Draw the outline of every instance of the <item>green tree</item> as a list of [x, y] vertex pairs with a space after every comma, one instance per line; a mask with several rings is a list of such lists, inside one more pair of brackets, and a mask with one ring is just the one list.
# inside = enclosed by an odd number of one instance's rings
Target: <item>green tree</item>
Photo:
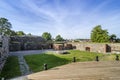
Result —
[[118, 43], [120, 43], [120, 38], [117, 38], [116, 41]]
[[101, 27], [101, 25], [97, 25], [96, 28], [95, 26], [91, 32], [91, 41], [94, 42], [101, 42], [99, 43], [105, 42], [109, 42], [109, 36], [107, 30], [103, 30]]
[[[11, 23], [7, 20], [9, 19], [4, 18], [0, 18], [0, 34], [6, 35], [6, 34], [12, 27]], [[7, 33], [7, 35], [8, 35], [8, 34]]]
[[42, 39], [43, 37], [46, 41], [53, 40], [50, 38], [52, 38], [51, 34], [47, 32], [45, 32], [42, 34]]
[[110, 36], [110, 41], [112, 42], [116, 42], [116, 36], [117, 35], [113, 34], [111, 35]]
[[27, 35], [22, 31], [18, 31], [15, 33], [19, 36]]
[[15, 31], [10, 29], [5, 29], [7, 30], [3, 33], [6, 35], [12, 36], [16, 36], [17, 35]]
[[60, 36], [62, 35], [57, 35], [55, 39], [55, 41], [63, 41], [64, 39]]
[[28, 33], [27, 36], [32, 36], [32, 34], [30, 33]]

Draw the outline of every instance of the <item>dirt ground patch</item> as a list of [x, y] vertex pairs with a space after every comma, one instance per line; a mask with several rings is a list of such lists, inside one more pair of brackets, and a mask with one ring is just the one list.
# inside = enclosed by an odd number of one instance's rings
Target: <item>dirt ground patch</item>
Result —
[[94, 62], [81, 62], [73, 63], [58, 67], [50, 69], [50, 70], [40, 72], [32, 74], [27, 76], [29, 78], [27, 79], [34, 80], [120, 80], [120, 61], [104, 61], [96, 62], [92, 61]]

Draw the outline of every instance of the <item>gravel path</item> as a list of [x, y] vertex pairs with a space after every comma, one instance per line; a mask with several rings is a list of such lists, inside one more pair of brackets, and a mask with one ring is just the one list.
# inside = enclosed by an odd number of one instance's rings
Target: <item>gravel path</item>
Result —
[[32, 72], [29, 68], [29, 67], [26, 62], [23, 56], [18, 56], [19, 63], [20, 67], [20, 72], [21, 70], [22, 75], [26, 75], [32, 73]]

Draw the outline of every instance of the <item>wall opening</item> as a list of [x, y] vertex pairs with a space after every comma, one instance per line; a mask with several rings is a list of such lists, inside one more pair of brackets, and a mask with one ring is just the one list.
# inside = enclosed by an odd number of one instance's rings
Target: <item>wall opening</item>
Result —
[[90, 52], [90, 47], [85, 47], [85, 50]]
[[106, 52], [111, 52], [111, 47], [108, 45], [106, 45]]
[[2, 42], [0, 42], [0, 47], [2, 47]]

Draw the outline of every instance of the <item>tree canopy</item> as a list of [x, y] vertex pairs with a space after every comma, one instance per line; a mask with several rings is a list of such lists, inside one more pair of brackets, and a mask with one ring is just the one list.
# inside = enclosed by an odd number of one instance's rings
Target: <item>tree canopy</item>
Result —
[[19, 36], [22, 36], [26, 34], [22, 31], [18, 31], [15, 33]]
[[0, 18], [0, 34], [3, 34], [4, 35], [8, 33], [12, 27], [12, 24], [7, 20], [9, 19], [4, 18]]
[[63, 41], [64, 39], [60, 36], [62, 35], [57, 35], [55, 39], [55, 41]]
[[116, 40], [117, 36], [115, 34], [111, 34], [113, 35], [110, 35], [110, 42], [116, 42]]
[[108, 31], [107, 30], [103, 30], [101, 27], [101, 25], [97, 25], [96, 28], [95, 26], [91, 32], [91, 38], [92, 42], [101, 42], [99, 43], [105, 42], [109, 42], [109, 38], [110, 38], [108, 34]]
[[53, 40], [50, 38], [52, 38], [51, 34], [47, 32], [45, 32], [42, 34], [42, 39], [43, 37], [46, 41]]

